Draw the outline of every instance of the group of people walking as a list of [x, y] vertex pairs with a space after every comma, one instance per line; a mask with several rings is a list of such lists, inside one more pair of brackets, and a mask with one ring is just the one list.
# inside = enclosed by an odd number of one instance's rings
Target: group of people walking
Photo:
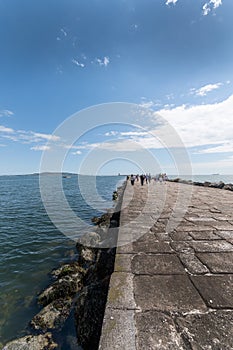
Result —
[[145, 181], [147, 185], [148, 184], [150, 183], [153, 178], [155, 182], [156, 181], [159, 181], [161, 183], [168, 180], [167, 174], [165, 173], [160, 173], [152, 178], [151, 174], [144, 174], [138, 175], [140, 174], [135, 175], [131, 174], [130, 176], [127, 176], [127, 180], [130, 180], [132, 186], [134, 185], [135, 181], [139, 181], [139, 179], [142, 187], [144, 184]]

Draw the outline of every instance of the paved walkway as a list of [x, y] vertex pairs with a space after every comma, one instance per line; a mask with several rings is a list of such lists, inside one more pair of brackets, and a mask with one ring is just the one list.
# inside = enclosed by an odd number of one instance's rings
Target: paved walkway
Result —
[[100, 345], [99, 349], [106, 350], [113, 349], [132, 350], [169, 349], [174, 350], [191, 349], [226, 350], [233, 349], [233, 193], [229, 191], [211, 188], [207, 188], [176, 183], [151, 184], [142, 186], [135, 182], [135, 186], [127, 185], [123, 199], [120, 231], [118, 241], [120, 246], [117, 250], [114, 272], [111, 280]]

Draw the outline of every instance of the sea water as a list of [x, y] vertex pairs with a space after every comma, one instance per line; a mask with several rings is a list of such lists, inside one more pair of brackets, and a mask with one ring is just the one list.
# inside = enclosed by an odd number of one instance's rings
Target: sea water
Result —
[[[45, 210], [41, 199], [38, 175], [24, 175], [22, 176], [0, 176], [0, 343], [4, 344], [10, 340], [27, 334], [28, 322], [41, 310], [37, 303], [37, 296], [51, 281], [49, 275], [52, 269], [59, 267], [61, 263], [70, 262], [76, 258], [75, 242], [64, 235], [52, 223]], [[82, 191], [87, 193], [91, 199], [91, 190], [90, 183], [95, 183], [99, 196], [100, 202], [95, 198], [93, 207], [87, 203], [80, 191], [77, 174], [62, 178], [64, 192], [71, 208], [78, 215], [87, 223], [91, 225], [91, 218], [101, 213], [112, 206], [112, 193], [123, 181], [124, 177], [117, 176], [95, 177], [83, 176], [81, 179]], [[47, 174], [49, 185], [49, 191], [55, 192], [56, 175]]]

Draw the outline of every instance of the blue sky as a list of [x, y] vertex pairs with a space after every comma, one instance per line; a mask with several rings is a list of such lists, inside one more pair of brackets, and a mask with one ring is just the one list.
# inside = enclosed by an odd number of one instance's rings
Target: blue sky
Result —
[[[112, 102], [134, 103], [158, 113], [171, 125], [182, 140], [189, 154], [194, 174], [233, 173], [233, 125], [232, 121], [233, 107], [233, 27], [232, 16], [233, 0], [88, 0], [44, 0], [38, 1], [20, 0], [0, 0], [0, 42], [1, 47], [0, 66], [0, 174], [18, 174], [39, 172], [42, 151], [52, 152], [51, 143], [59, 142], [68, 147], [58, 136], [52, 135], [55, 129], [71, 115], [90, 106]], [[85, 158], [96, 146], [111, 152], [112, 161], [99, 165], [100, 173], [115, 174], [119, 172], [129, 172], [137, 170], [133, 153], [139, 154], [137, 147], [131, 147], [132, 142], [153, 153], [162, 170], [173, 173], [169, 151], [158, 145], [146, 134], [134, 127], [112, 124], [109, 115], [109, 125], [96, 128], [88, 132], [70, 148], [62, 170], [77, 172]], [[147, 119], [141, 122], [148, 132]], [[95, 113], [93, 113], [93, 123], [98, 124]], [[109, 147], [109, 136], [114, 146]], [[80, 124], [85, 122], [80, 114]], [[151, 171], [148, 165], [144, 171]]]

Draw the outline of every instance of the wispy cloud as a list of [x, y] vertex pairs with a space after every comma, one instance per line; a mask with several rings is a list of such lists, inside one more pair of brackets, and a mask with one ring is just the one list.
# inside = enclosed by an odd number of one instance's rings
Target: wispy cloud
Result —
[[61, 30], [60, 30], [65, 37], [67, 36], [67, 32], [63, 29], [65, 28], [61, 28]]
[[97, 58], [96, 57], [96, 61], [100, 66], [104, 66], [107, 67], [110, 62], [110, 60], [108, 56], [107, 56], [103, 57], [103, 59]]
[[191, 94], [194, 94], [198, 96], [205, 96], [210, 92], [219, 88], [224, 84], [220, 83], [216, 83], [214, 84], [208, 84], [198, 89], [192, 88], [190, 91]]
[[37, 145], [32, 147], [29, 149], [36, 151], [45, 151], [50, 150], [50, 147], [46, 145]]
[[74, 155], [81, 155], [83, 153], [79, 150], [76, 151], [71, 153]]
[[211, 1], [207, 2], [204, 4], [202, 10], [203, 8], [203, 15], [206, 16], [214, 9], [217, 9], [221, 4], [222, 6], [222, 0], [209, 0]]
[[9, 134], [10, 133], [14, 133], [14, 130], [11, 128], [10, 128], [0, 125], [0, 133], [4, 133], [5, 135], [5, 133]]
[[116, 136], [118, 133], [118, 131], [109, 131], [111, 132], [107, 132], [106, 131], [105, 136]]
[[170, 5], [171, 4], [175, 5], [178, 0], [167, 0], [166, 3], [166, 5]]
[[4, 116], [8, 117], [14, 115], [14, 113], [12, 111], [8, 110], [0, 110], [0, 117], [6, 117]]
[[71, 60], [74, 65], [75, 63], [75, 65], [80, 67], [83, 68], [85, 67], [85, 64], [84, 63], [80, 63], [80, 62], [74, 59]]

